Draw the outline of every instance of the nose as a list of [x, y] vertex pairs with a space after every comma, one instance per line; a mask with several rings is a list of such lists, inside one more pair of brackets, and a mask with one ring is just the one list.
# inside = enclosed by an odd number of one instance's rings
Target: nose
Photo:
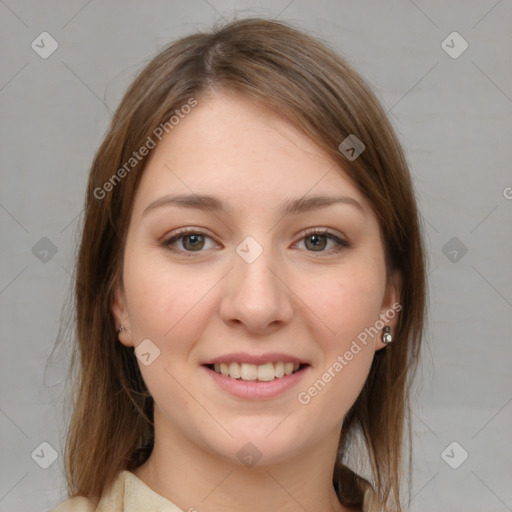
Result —
[[223, 321], [232, 325], [243, 325], [248, 331], [258, 334], [268, 334], [290, 322], [293, 316], [293, 292], [288, 288], [282, 265], [272, 258], [271, 250], [265, 250], [256, 260], [248, 263], [234, 251], [233, 258], [234, 266], [223, 281], [222, 300], [220, 310], [221, 317]]

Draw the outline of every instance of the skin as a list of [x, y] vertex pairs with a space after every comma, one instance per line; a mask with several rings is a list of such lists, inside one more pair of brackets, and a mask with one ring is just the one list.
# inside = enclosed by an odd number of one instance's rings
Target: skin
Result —
[[[147, 338], [160, 350], [160, 355], [147, 367], [138, 360], [139, 369], [155, 401], [155, 446], [150, 459], [133, 473], [151, 488], [185, 510], [212, 511], [344, 511], [332, 487], [332, 476], [342, 420], [364, 385], [375, 351], [384, 347], [379, 335], [372, 339], [306, 406], [298, 402], [297, 394], [308, 389], [350, 347], [353, 340], [399, 300], [399, 278], [386, 279], [385, 257], [378, 222], [366, 198], [314, 143], [290, 124], [238, 93], [217, 92], [200, 98], [198, 104], [153, 151], [136, 194], [126, 242], [122, 282], [117, 288], [111, 308], [117, 325], [125, 326], [118, 339], [126, 346], [136, 347]], [[234, 352], [260, 353], [281, 352], [309, 361], [310, 367], [297, 386], [273, 398], [251, 400], [234, 397], [218, 387], [200, 364], [208, 359]], [[176, 193], [214, 195], [224, 203], [226, 211], [202, 210], [173, 205], [154, 208], [143, 214], [148, 205], [163, 196]], [[317, 194], [349, 197], [362, 207], [340, 203], [302, 213], [281, 215], [278, 210], [284, 200]], [[263, 254], [249, 264], [234, 250], [249, 235], [263, 248]], [[246, 467], [236, 454], [248, 442], [254, 444], [263, 457], [252, 467]], [[181, 238], [173, 243], [174, 251], [161, 245], [181, 228], [192, 227], [207, 238]], [[309, 228], [324, 228], [351, 245], [336, 252], [337, 243], [327, 238], [306, 236]], [[387, 323], [394, 328], [397, 315]]]

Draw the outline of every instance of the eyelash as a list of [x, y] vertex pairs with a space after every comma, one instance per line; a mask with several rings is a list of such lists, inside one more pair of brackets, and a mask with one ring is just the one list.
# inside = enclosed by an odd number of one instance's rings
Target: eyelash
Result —
[[[341, 239], [332, 233], [328, 231], [316, 228], [314, 228], [306, 232], [302, 237], [300, 241], [312, 236], [324, 236], [337, 244], [336, 248], [326, 251], [325, 250], [319, 251], [306, 251], [313, 253], [319, 253], [336, 254], [351, 246], [347, 241]], [[184, 237], [192, 235], [200, 235], [212, 239], [211, 237], [195, 229], [190, 228], [186, 228], [180, 230], [167, 239], [161, 242], [162, 247], [173, 252], [185, 254], [190, 257], [197, 253], [206, 252], [202, 250], [198, 251], [189, 251], [177, 249], [171, 246], [173, 243]]]

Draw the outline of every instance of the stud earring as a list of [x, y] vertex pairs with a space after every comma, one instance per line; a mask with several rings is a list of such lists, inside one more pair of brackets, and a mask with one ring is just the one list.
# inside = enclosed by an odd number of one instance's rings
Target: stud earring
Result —
[[393, 342], [393, 338], [391, 334], [391, 327], [387, 326], [386, 325], [383, 329], [382, 338], [382, 342], [387, 345], [391, 344]]
[[121, 324], [117, 331], [117, 333], [121, 333], [124, 329], [124, 326], [122, 325]]

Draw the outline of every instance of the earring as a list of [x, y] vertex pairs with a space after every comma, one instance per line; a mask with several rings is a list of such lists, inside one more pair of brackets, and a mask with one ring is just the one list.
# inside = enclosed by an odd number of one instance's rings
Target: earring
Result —
[[121, 333], [124, 329], [124, 326], [122, 325], [121, 324], [117, 331], [117, 333]]
[[391, 327], [387, 326], [386, 325], [383, 329], [382, 338], [382, 342], [387, 345], [391, 344], [393, 342], [393, 338], [391, 334]]

